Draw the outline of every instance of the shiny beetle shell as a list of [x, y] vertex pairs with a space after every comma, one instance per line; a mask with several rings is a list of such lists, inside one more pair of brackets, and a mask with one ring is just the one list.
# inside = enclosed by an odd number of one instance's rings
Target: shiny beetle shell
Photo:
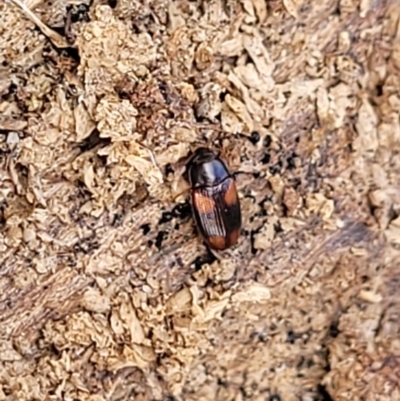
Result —
[[235, 245], [240, 234], [241, 224], [241, 211], [240, 204], [235, 182], [223, 161], [209, 149], [205, 148], [199, 148], [194, 153], [187, 165], [187, 178], [191, 187], [191, 199], [193, 215], [199, 232], [209, 247], [216, 250], [223, 250]]

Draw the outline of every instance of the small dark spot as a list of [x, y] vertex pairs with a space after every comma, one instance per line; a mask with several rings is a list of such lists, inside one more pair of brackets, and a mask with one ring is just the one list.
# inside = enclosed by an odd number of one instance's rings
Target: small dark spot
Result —
[[174, 230], [179, 230], [180, 226], [179, 222], [178, 224], [177, 222], [174, 227]]
[[110, 8], [115, 9], [117, 5], [117, 0], [108, 0], [108, 4]]
[[268, 401], [281, 401], [281, 397], [277, 394], [273, 394], [269, 396]]
[[51, 343], [49, 346], [49, 351], [55, 355], [58, 356], [60, 356], [60, 352], [58, 348], [56, 347], [54, 343]]
[[249, 138], [251, 143], [255, 145], [255, 144], [259, 142], [260, 138], [260, 136], [259, 132], [255, 131], [254, 130], [251, 134], [250, 138]]
[[163, 212], [159, 221], [159, 224], [161, 224], [165, 223], [170, 222], [173, 218], [174, 217], [172, 213], [168, 211], [164, 212]]
[[2, 206], [4, 205], [0, 203], [0, 230], [4, 228], [6, 223], [5, 215], [4, 210], [5, 212], [5, 206]]
[[147, 243], [147, 245], [150, 249], [152, 247], [153, 243], [153, 241], [152, 240], [148, 240]]
[[82, 153], [83, 153], [90, 150], [99, 145], [102, 144], [105, 146], [109, 145], [112, 141], [108, 138], [102, 138], [100, 137], [100, 133], [96, 128], [90, 135], [79, 144], [79, 147]]
[[84, 238], [74, 245], [73, 250], [74, 248], [74, 252], [79, 253], [88, 254], [95, 250], [99, 248], [100, 246], [99, 242], [96, 240], [94, 236]]
[[305, 360], [306, 359], [302, 356], [301, 356], [299, 361], [296, 365], [296, 369], [300, 369], [302, 366]]
[[171, 100], [169, 95], [168, 92], [168, 87], [166, 83], [164, 82], [159, 82], [158, 85], [159, 90], [163, 97], [166, 104], [171, 104]]
[[[71, 58], [73, 60], [80, 64], [81, 60], [78, 48], [74, 48], [71, 47], [63, 49], [59, 52], [61, 57]], [[64, 30], [64, 28], [60, 28], [63, 30]]]
[[341, 10], [338, 2], [338, 5], [333, 12], [334, 15], [340, 16], [341, 14]]
[[242, 399], [246, 399], [248, 396], [248, 395], [244, 387], [242, 385], [241, 387], [240, 385], [239, 390], [242, 396]]
[[274, 165], [270, 167], [269, 168], [269, 172], [273, 175], [277, 174], [281, 171], [282, 165], [282, 164], [280, 161]]
[[79, 4], [76, 8], [72, 8], [71, 15], [71, 21], [74, 23], [81, 21], [85, 22], [89, 22], [90, 18], [88, 13], [89, 9], [89, 5], [83, 4]]
[[196, 271], [200, 270], [204, 264], [212, 264], [216, 259], [216, 258], [207, 248], [207, 253], [197, 257], [192, 263], [193, 265], [194, 263], [195, 269]]
[[180, 267], [184, 267], [184, 264], [181, 257], [179, 256], [177, 256], [176, 261], [177, 265]]
[[329, 333], [331, 337], [336, 338], [340, 332], [340, 330], [338, 328], [337, 322], [332, 322], [330, 326], [329, 327]]
[[288, 157], [286, 161], [287, 161], [287, 168], [288, 170], [292, 170], [295, 169], [296, 165], [295, 160], [296, 160], [296, 156], [294, 153], [293, 155]]
[[278, 234], [282, 232], [283, 232], [283, 230], [279, 221], [275, 224], [274, 225], [274, 230], [276, 234]]
[[112, 219], [110, 224], [114, 227], [118, 227], [122, 224], [123, 218], [123, 214], [121, 213], [117, 213], [112, 216]]
[[265, 333], [259, 333], [258, 336], [258, 341], [262, 343], [267, 343], [268, 341], [268, 335]]
[[303, 14], [308, 13], [312, 10], [311, 9], [310, 5], [306, 4], [308, 5], [303, 5], [301, 6], [299, 11]]
[[270, 162], [271, 158], [270, 154], [267, 153], [261, 160], [262, 163], [264, 164], [268, 164]]
[[158, 249], [160, 249], [163, 241], [167, 235], [167, 232], [165, 231], [159, 231], [157, 235], [155, 244]]
[[288, 180], [289, 183], [292, 188], [296, 190], [301, 186], [301, 179], [297, 177], [296, 178], [292, 178]]
[[240, 158], [240, 160], [242, 163], [248, 160], [247, 155], [243, 154], [242, 154]]
[[264, 147], [265, 147], [269, 148], [272, 142], [272, 139], [270, 135], [266, 135], [266, 137], [264, 139]]
[[174, 172], [174, 171], [170, 163], [168, 163], [165, 167], [165, 175], [168, 176], [169, 174], [173, 174]]
[[301, 333], [297, 333], [291, 330], [289, 330], [287, 334], [287, 340], [285, 340], [291, 344], [294, 344], [296, 340], [302, 338], [302, 334]]
[[147, 223], [142, 225], [141, 224], [140, 228], [142, 231], [143, 235], [147, 235], [151, 230], [150, 224]]
[[9, 90], [9, 93], [12, 94], [17, 92], [18, 87], [15, 83], [11, 83], [8, 90]]
[[228, 387], [228, 383], [224, 380], [220, 378], [217, 378], [217, 384], [222, 387], [226, 388]]
[[171, 212], [172, 216], [176, 218], [183, 219], [187, 218], [191, 216], [191, 206], [189, 202], [187, 201], [183, 203], [180, 203], [174, 207], [172, 211]]
[[369, 277], [365, 275], [362, 275], [361, 277], [361, 281], [362, 283], [366, 283], [369, 279]]
[[333, 401], [333, 399], [330, 395], [326, 389], [324, 385], [319, 384], [317, 388], [317, 390], [319, 394], [322, 398], [320, 399], [323, 401]]

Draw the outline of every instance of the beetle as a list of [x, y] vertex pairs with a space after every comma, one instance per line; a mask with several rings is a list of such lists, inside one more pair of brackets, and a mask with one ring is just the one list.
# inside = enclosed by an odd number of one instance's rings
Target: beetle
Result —
[[235, 182], [226, 165], [221, 158], [208, 148], [200, 147], [193, 154], [189, 159], [186, 165], [185, 177], [191, 188], [191, 202], [193, 215], [198, 231], [209, 247], [215, 250], [224, 250], [236, 244], [239, 237], [242, 223], [241, 208], [237, 190]]

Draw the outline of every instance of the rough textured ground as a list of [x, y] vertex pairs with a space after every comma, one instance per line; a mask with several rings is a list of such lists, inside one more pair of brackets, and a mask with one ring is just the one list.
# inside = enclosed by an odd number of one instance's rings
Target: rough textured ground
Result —
[[[214, 1], [118, 0], [86, 2], [30, 0], [22, 4], [15, 0], [0, 5], [0, 400], [136, 400], [373, 401], [400, 400], [400, 251], [400, 122], [400, 2], [380, 0], [240, 0]], [[216, 258], [205, 248], [195, 231], [186, 194], [174, 199], [185, 187], [178, 161], [199, 145], [219, 150], [237, 176], [243, 213], [243, 231], [238, 245]], [[158, 170], [148, 149], [155, 155]]]

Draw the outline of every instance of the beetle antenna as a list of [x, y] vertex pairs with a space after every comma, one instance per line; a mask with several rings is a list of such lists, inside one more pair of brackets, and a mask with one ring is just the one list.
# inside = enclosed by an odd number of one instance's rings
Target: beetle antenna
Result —
[[231, 175], [236, 178], [237, 175], [242, 174], [249, 175], [253, 175], [255, 172], [238, 171], [237, 171], [236, 171], [231, 174]]

